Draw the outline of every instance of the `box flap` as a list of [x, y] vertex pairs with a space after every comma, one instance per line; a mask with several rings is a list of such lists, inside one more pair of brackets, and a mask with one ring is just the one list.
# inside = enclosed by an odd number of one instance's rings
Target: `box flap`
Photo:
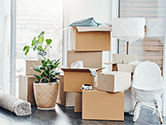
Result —
[[138, 59], [137, 55], [133, 55], [119, 54], [113, 54], [113, 62], [115, 62], [122, 63], [122, 59], [123, 60], [125, 64], [133, 61], [138, 60]]
[[90, 72], [90, 70], [86, 68], [82, 69], [76, 69], [72, 68], [74, 69], [68, 68], [60, 68], [65, 72]]
[[83, 32], [96, 31], [112, 31], [112, 28], [111, 27], [107, 27], [102, 26], [98, 27], [76, 27], [78, 31], [79, 32]]

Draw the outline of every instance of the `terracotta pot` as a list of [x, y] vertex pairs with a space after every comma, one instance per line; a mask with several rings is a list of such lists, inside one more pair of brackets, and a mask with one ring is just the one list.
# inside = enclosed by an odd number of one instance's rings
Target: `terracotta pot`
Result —
[[57, 98], [58, 90], [58, 82], [54, 83], [36, 83], [36, 81], [33, 82], [34, 90], [34, 94], [36, 103], [38, 108], [43, 109], [53, 109], [55, 107]]

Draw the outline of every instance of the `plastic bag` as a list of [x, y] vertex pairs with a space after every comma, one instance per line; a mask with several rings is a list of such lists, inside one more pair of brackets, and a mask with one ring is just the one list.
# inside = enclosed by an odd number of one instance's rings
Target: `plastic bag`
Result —
[[84, 19], [74, 22], [68, 26], [75, 27], [77, 26], [78, 28], [78, 26], [83, 27], [96, 27], [100, 25], [101, 25], [101, 23], [97, 23], [96, 20], [95, 22], [93, 17], [85, 19]]

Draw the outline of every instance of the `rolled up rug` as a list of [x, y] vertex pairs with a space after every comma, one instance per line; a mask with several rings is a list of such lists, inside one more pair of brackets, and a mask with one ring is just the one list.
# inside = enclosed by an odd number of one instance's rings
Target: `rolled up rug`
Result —
[[12, 112], [13, 112], [18, 116], [23, 116], [30, 115], [31, 113], [31, 104], [28, 102], [22, 100], [13, 96], [8, 94], [1, 91], [0, 92], [0, 107], [2, 107]]

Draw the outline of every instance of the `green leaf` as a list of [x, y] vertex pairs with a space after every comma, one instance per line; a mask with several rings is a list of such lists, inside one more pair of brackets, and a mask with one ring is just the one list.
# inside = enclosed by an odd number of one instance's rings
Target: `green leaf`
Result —
[[54, 73], [55, 75], [59, 75], [60, 73], [61, 72], [57, 72], [54, 70], [50, 73]]
[[28, 46], [26, 45], [23, 49], [24, 52], [26, 50]]
[[38, 80], [39, 82], [41, 78], [41, 77], [33, 73], [31, 74], [36, 77]]
[[38, 38], [39, 44], [42, 44], [44, 40], [44, 36], [42, 36]]
[[50, 45], [52, 41], [51, 39], [46, 39], [47, 46], [48, 45]]
[[42, 46], [38, 46], [37, 49], [39, 51], [43, 51]]
[[41, 75], [41, 79], [43, 77], [47, 77], [46, 74], [47, 76], [46, 71], [45, 69]]
[[38, 38], [44, 35], [45, 34], [43, 30], [38, 37]]
[[40, 66], [34, 66], [34, 70], [40, 73], [41, 73]]
[[25, 46], [23, 49], [24, 52], [25, 50], [25, 54], [26, 56], [29, 51], [30, 46]]
[[34, 37], [34, 40], [33, 38], [31, 46], [34, 46], [36, 42], [36, 37]]

